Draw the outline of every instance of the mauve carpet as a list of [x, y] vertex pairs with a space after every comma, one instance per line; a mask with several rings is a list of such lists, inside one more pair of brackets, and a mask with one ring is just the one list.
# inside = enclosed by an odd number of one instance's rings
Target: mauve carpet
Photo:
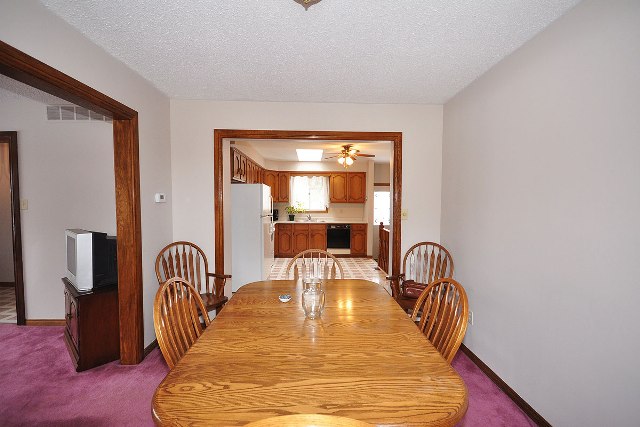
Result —
[[[167, 373], [168, 369], [159, 350], [153, 350], [141, 364], [133, 366], [122, 366], [116, 361], [85, 372], [76, 373], [64, 344], [62, 327], [20, 327], [13, 325], [0, 325], [0, 426], [138, 426], [153, 425], [151, 414], [151, 400], [155, 389]], [[459, 426], [536, 426], [533, 422], [503, 393], [463, 354], [459, 352], [452, 365], [460, 374], [467, 385], [469, 393], [469, 408], [465, 417]]]

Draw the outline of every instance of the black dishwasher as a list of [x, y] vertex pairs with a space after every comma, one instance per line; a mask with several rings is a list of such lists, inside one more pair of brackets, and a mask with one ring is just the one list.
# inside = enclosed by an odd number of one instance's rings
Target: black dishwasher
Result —
[[327, 226], [327, 249], [350, 249], [350, 230], [351, 226], [348, 224], [331, 224]]

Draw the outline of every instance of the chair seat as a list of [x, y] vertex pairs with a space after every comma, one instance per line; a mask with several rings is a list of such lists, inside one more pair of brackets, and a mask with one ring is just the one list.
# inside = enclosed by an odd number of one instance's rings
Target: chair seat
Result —
[[225, 305], [229, 298], [225, 296], [217, 296], [212, 293], [202, 293], [200, 295], [203, 301], [205, 308], [209, 311], [214, 309], [218, 309]]
[[404, 297], [405, 296], [398, 296], [400, 297], [396, 298], [396, 302], [407, 312], [412, 312], [415, 306], [417, 299]]
[[427, 286], [427, 285], [420, 283], [416, 282], [413, 280], [407, 280], [403, 282], [404, 293], [404, 297], [416, 299], [419, 298], [422, 293]]

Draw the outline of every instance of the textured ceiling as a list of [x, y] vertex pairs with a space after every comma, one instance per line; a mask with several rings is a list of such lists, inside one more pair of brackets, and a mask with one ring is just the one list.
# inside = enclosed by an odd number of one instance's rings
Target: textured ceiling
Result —
[[110, 0], [40, 0], [49, 8], [115, 57], [121, 60], [172, 98], [228, 100], [377, 103], [443, 103], [578, 2], [573, 0], [324, 0], [306, 9], [292, 0]]

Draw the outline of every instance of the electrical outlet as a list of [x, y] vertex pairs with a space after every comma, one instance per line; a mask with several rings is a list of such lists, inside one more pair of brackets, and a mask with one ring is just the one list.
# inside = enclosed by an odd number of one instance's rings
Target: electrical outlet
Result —
[[401, 220], [405, 220], [408, 219], [408, 210], [406, 209], [402, 209], [401, 212]]
[[473, 311], [469, 310], [468, 323], [468, 324], [472, 326], [474, 324], [474, 320]]

